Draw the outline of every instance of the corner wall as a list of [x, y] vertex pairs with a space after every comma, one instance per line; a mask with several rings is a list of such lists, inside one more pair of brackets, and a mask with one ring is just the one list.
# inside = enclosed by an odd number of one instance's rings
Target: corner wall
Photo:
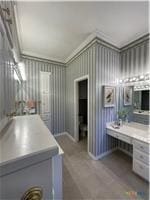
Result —
[[[131, 77], [138, 75], [142, 75], [148, 73], [150, 73], [149, 56], [149, 50], [150, 46], [149, 41], [149, 36], [145, 36], [140, 39], [132, 43], [132, 45], [130, 44], [123, 48], [120, 55], [121, 55], [121, 64], [120, 79]], [[132, 152], [132, 146], [124, 142], [118, 140], [118, 145], [120, 148], [125, 150], [129, 152]], [[123, 104], [123, 100], [122, 98], [123, 94], [121, 93], [120, 99], [119, 99], [121, 103], [120, 102], [120, 107], [125, 107], [130, 110], [130, 109], [134, 109], [130, 106], [124, 106]]]
[[89, 135], [89, 150], [94, 156], [98, 156], [103, 153], [109, 150], [117, 145], [117, 141], [113, 138], [106, 135], [106, 122], [112, 121], [115, 117], [115, 108], [103, 108], [103, 93], [102, 86], [105, 84], [109, 84], [115, 82], [119, 72], [119, 53], [115, 50], [95, 42], [94, 44], [85, 50], [77, 57], [70, 63], [68, 65], [66, 71], [66, 131], [74, 137], [74, 80], [85, 75], [89, 75], [89, 95], [90, 97], [89, 102], [90, 106], [89, 111], [90, 115], [89, 117], [90, 125], [88, 133]]

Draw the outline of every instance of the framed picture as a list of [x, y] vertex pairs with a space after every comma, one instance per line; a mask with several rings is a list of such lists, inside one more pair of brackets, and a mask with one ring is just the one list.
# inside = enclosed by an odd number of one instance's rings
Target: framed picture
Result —
[[123, 89], [124, 105], [127, 106], [132, 105], [132, 87], [130, 86], [125, 86]]
[[113, 86], [104, 86], [104, 107], [114, 107], [115, 105], [115, 87]]

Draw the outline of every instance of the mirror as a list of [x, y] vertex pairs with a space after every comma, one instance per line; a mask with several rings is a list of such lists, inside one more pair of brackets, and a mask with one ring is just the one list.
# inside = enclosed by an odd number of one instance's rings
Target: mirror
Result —
[[134, 91], [134, 97], [133, 95], [134, 101], [134, 110], [138, 110], [140, 114], [141, 113], [147, 111], [149, 111], [149, 90], [137, 90], [139, 91]]
[[118, 112], [117, 119], [119, 115], [119, 114], [123, 112], [127, 113], [126, 116], [127, 121], [129, 122], [133, 121], [134, 122], [141, 123], [147, 125], [149, 125], [149, 116], [150, 118], [149, 104], [150, 98], [149, 100], [150, 92], [150, 74], [146, 74], [141, 76], [141, 75], [134, 77], [128, 77], [124, 79], [119, 81], [118, 90]]
[[133, 107], [134, 105], [133, 114], [133, 121], [136, 122], [148, 125], [149, 123], [149, 118], [150, 114], [149, 107], [149, 94], [150, 96], [149, 90], [138, 90], [133, 92]]

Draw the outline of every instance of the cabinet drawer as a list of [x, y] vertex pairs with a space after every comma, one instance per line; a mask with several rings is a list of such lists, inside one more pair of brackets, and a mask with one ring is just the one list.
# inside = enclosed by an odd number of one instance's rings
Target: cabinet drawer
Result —
[[116, 132], [112, 130], [107, 129], [107, 134], [113, 136], [111, 137], [116, 137]]
[[144, 162], [145, 164], [149, 165], [149, 155], [148, 154], [138, 150], [139, 149], [134, 148], [133, 151], [133, 157], [138, 160]]
[[133, 142], [134, 148], [136, 148], [143, 152], [148, 153], [150, 152], [149, 147], [150, 147], [149, 144], [143, 142], [137, 141], [139, 140], [134, 140]]
[[133, 171], [145, 179], [149, 181], [149, 169], [148, 165], [144, 164], [136, 159], [133, 159]]
[[127, 143], [131, 144], [132, 142], [131, 138], [127, 136], [120, 134], [116, 134], [116, 137], [121, 140]]
[[116, 132], [112, 130], [107, 129], [107, 134], [111, 135], [111, 136], [123, 141], [127, 143], [132, 144], [132, 142], [131, 138], [127, 136]]

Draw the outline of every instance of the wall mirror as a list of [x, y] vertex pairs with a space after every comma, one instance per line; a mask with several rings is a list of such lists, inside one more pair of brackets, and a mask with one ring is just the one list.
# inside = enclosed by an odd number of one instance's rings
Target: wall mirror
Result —
[[144, 124], [147, 124], [148, 126], [149, 122], [150, 113], [149, 108], [149, 98], [150, 92], [149, 94], [149, 89], [145, 88], [144, 88], [140, 90], [134, 90], [133, 95], [133, 121]]
[[[149, 108], [150, 108], [150, 84], [149, 75], [146, 74], [146, 75], [134, 77], [126, 78], [125, 80], [121, 80], [120, 82], [119, 89], [119, 104], [118, 109], [119, 111], [124, 110], [128, 113], [128, 117], [129, 121], [131, 121], [144, 124], [147, 125], [149, 125], [150, 112]], [[127, 96], [131, 96], [132, 93], [132, 102], [131, 100], [129, 104], [125, 103], [126, 101], [126, 95], [124, 94], [126, 90], [124, 89], [128, 88], [132, 89], [132, 92], [126, 92], [127, 94]]]

